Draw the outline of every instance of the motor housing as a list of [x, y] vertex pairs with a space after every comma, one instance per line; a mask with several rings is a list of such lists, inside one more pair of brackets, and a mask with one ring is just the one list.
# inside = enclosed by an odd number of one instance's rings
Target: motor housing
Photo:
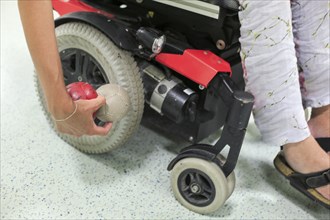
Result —
[[145, 101], [149, 106], [160, 114], [166, 116], [173, 121], [177, 123], [180, 123], [185, 120], [194, 121], [196, 117], [197, 108], [198, 94], [194, 91], [186, 86], [177, 78], [173, 75], [167, 75], [161, 69], [147, 62], [144, 62], [139, 64], [145, 89]]

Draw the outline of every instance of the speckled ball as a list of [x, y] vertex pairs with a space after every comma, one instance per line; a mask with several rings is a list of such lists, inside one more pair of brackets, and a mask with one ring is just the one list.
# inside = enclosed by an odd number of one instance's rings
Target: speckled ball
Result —
[[97, 111], [95, 116], [102, 121], [107, 122], [113, 122], [118, 121], [124, 117], [128, 112], [130, 107], [130, 100], [127, 92], [123, 88], [116, 84], [107, 84], [100, 87], [96, 90], [98, 94], [104, 96], [106, 99], [106, 105], [103, 106]]

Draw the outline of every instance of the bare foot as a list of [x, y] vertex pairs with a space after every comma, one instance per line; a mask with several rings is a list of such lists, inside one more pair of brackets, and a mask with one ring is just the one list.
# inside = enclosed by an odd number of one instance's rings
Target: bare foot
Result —
[[[289, 165], [296, 171], [305, 174], [325, 170], [330, 168], [330, 156], [321, 148], [313, 137], [314, 136], [310, 136], [303, 141], [296, 143], [286, 144], [283, 149], [284, 149], [284, 155]], [[315, 189], [321, 194], [327, 199], [330, 200], [330, 184], [321, 187]]]

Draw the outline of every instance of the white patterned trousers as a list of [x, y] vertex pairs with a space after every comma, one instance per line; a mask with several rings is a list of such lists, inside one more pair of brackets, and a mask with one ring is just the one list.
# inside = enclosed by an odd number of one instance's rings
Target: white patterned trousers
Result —
[[260, 131], [265, 142], [276, 145], [280, 145], [302, 141], [310, 135], [304, 112], [304, 107], [311, 107], [315, 108], [329, 105], [330, 90], [329, 55], [329, 15], [330, 1], [324, 0], [239, 0], [243, 9], [239, 14], [241, 25], [241, 54], [247, 91], [251, 92], [256, 97], [253, 112], [256, 124]]

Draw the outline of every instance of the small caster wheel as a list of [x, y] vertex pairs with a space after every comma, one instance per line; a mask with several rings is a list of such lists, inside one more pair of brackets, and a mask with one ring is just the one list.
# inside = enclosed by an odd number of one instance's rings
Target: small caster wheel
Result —
[[228, 187], [229, 191], [227, 199], [230, 197], [234, 190], [236, 183], [236, 179], [234, 171], [227, 177], [227, 179]]
[[[228, 198], [230, 197], [234, 190], [236, 182], [235, 172], [233, 170], [232, 173], [229, 174], [227, 178], [227, 180], [229, 191]], [[216, 157], [220, 160], [220, 164], [223, 165], [225, 163], [226, 159], [223, 155], [220, 154]]]
[[171, 172], [171, 184], [175, 198], [184, 206], [190, 210], [201, 214], [205, 214], [213, 212], [219, 209], [224, 203], [230, 193], [231, 188], [228, 186], [227, 179], [220, 168], [215, 163], [197, 158], [184, 158], [176, 163]]

